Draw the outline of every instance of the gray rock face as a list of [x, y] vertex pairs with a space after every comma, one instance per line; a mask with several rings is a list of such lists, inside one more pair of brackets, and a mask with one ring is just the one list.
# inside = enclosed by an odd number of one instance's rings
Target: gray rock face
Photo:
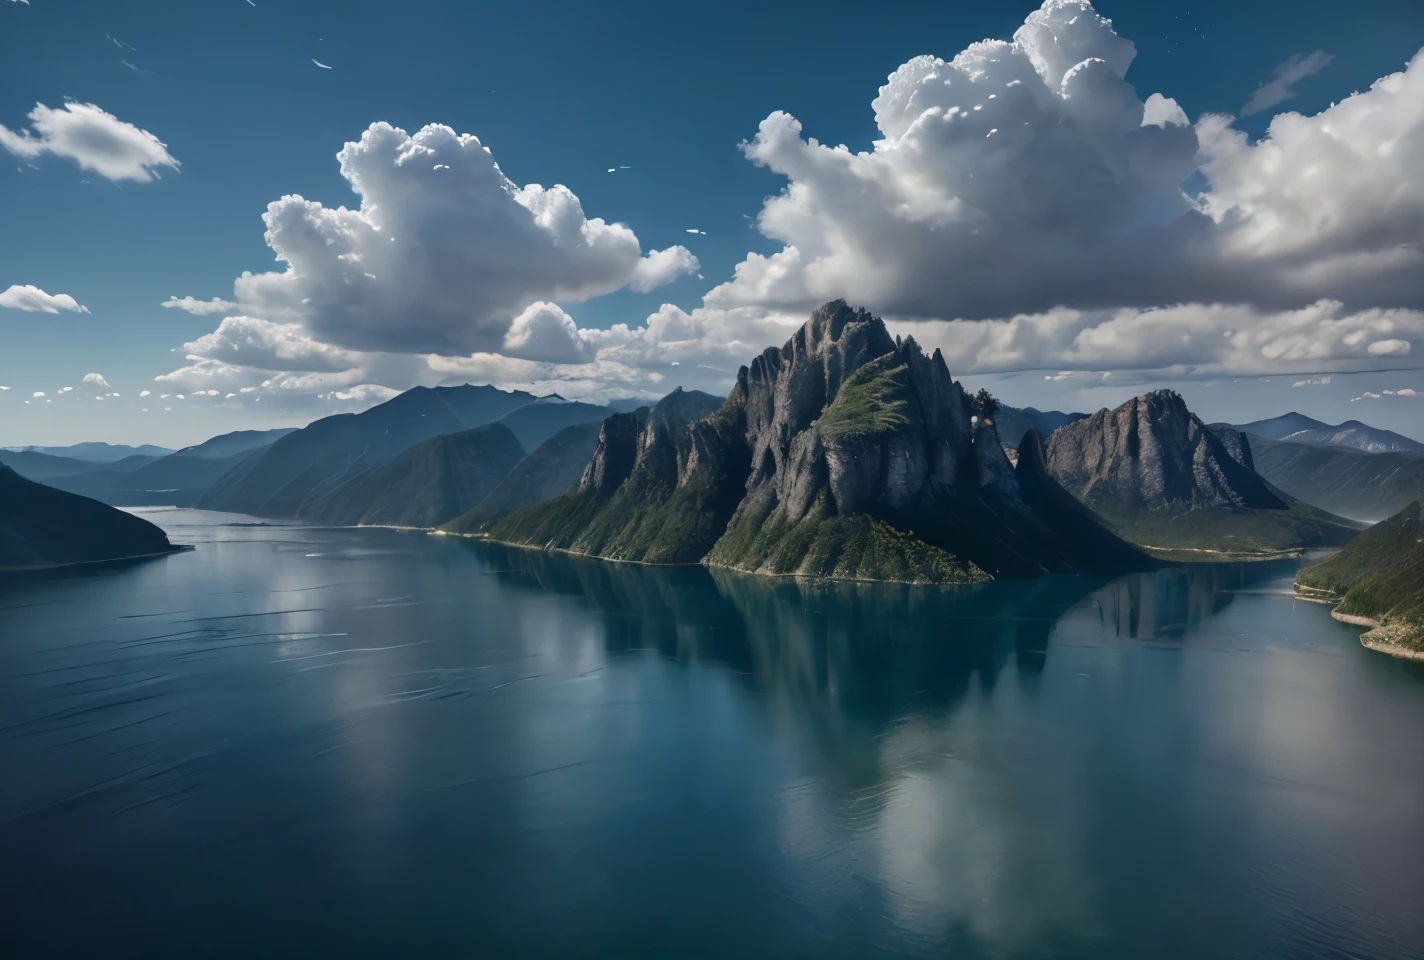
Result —
[[598, 446], [580, 482], [579, 489], [602, 498], [610, 497], [637, 471], [642, 482], [675, 485], [694, 453], [694, 449], [680, 449], [679, 441], [689, 424], [706, 416], [721, 406], [721, 399], [699, 391], [685, 391], [680, 387], [650, 408], [644, 407], [630, 413], [614, 414], [605, 420], [601, 429]]
[[1046, 466], [1054, 478], [1080, 500], [1104, 515], [1113, 516], [1146, 511], [1184, 512], [1210, 508], [1237, 510], [1280, 509], [1286, 505], [1251, 468], [1251, 454], [1245, 437], [1233, 431], [1224, 438], [1204, 426], [1176, 392], [1163, 390], [1137, 397], [1113, 410], [1104, 410], [1055, 431], [1046, 444]]
[[614, 414], [604, 420], [599, 435], [598, 445], [583, 474], [578, 488], [582, 492], [590, 492], [601, 498], [609, 496], [630, 476], [639, 456], [640, 440], [648, 421], [649, 408], [640, 408], [632, 412]]
[[[818, 309], [784, 347], [768, 349], [747, 368], [733, 395], [745, 397], [747, 441], [754, 466], [746, 488], [751, 498], [764, 491], [783, 507], [786, 520], [799, 522], [822, 497], [829, 516], [848, 515], [883, 507], [901, 510], [928, 492], [953, 490], [959, 483], [962, 464], [977, 463], [965, 391], [952, 379], [939, 351], [927, 358], [912, 338], [896, 344], [879, 319], [837, 300]], [[864, 390], [857, 376], [873, 363], [882, 375]], [[999, 477], [1013, 473], [995, 441], [999, 462], [988, 469]], [[868, 408], [878, 404], [892, 413], [876, 417]], [[856, 396], [841, 393], [849, 379]]]

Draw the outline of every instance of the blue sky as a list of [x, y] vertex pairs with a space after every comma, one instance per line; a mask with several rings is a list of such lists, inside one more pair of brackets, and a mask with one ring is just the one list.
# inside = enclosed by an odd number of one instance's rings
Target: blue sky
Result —
[[[1, 210], [0, 288], [28, 285], [74, 298], [88, 313], [0, 310], [0, 445], [104, 439], [179, 444], [238, 427], [294, 423], [361, 405], [416, 382], [491, 381], [590, 396], [657, 392], [680, 381], [715, 389], [730, 361], [686, 353], [684, 361], [599, 353], [600, 363], [530, 372], [553, 355], [523, 354], [518, 363], [435, 364], [411, 375], [401, 357], [407, 346], [368, 331], [342, 340], [339, 316], [287, 319], [346, 350], [362, 350], [361, 375], [329, 376], [316, 387], [262, 388], [258, 377], [229, 401], [237, 373], [223, 370], [219, 395], [193, 403], [196, 373], [158, 387], [153, 378], [185, 367], [183, 344], [212, 333], [222, 314], [196, 315], [159, 306], [171, 296], [231, 299], [238, 274], [282, 269], [263, 239], [262, 212], [271, 201], [295, 193], [329, 207], [359, 205], [334, 156], [376, 120], [413, 132], [433, 122], [479, 137], [514, 184], [567, 185], [587, 216], [628, 225], [644, 252], [682, 244], [700, 265], [645, 293], [627, 289], [557, 301], [581, 331], [640, 325], [665, 303], [694, 315], [709, 343], [735, 341], [743, 357], [782, 338], [771, 321], [699, 317], [704, 296], [752, 252], [770, 257], [789, 243], [756, 228], [763, 201], [793, 180], [772, 161], [758, 166], [738, 148], [774, 110], [794, 114], [808, 137], [866, 152], [880, 136], [870, 104], [889, 73], [918, 54], [952, 58], [976, 39], [1010, 39], [1035, 7], [1023, 2], [905, 4], [731, 3], [697, 9], [654, 3], [494, 3], [229, 0], [181, 4], [156, 0], [0, 0], [0, 125], [22, 132], [35, 105], [90, 104], [160, 139], [180, 168], [157, 168], [154, 182], [113, 181], [53, 152], [29, 158], [0, 152]], [[1233, 124], [1254, 141], [1280, 111], [1315, 114], [1403, 66], [1424, 44], [1424, 6], [1410, 0], [1367, 0], [1349, 5], [1300, 2], [1104, 3], [1096, 8], [1137, 51], [1126, 77], [1141, 99], [1160, 91], [1194, 123], [1209, 112], [1238, 114], [1255, 89], [1293, 56], [1325, 51], [1327, 64], [1292, 85], [1295, 96]], [[1419, 400], [1383, 391], [1424, 388], [1411, 362], [1413, 335], [1374, 333], [1371, 343], [1402, 343], [1404, 351], [1265, 365], [1100, 364], [1078, 350], [1072, 377], [1061, 377], [1062, 352], [952, 372], [1018, 403], [1076, 409], [1113, 403], [1149, 386], [1176, 385], [1206, 418], [1244, 420], [1296, 409], [1333, 421], [1353, 416], [1424, 437]], [[1394, 278], [1388, 303], [1317, 285], [1295, 298], [1232, 287], [1230, 297], [1261, 312], [1299, 309], [1319, 295], [1344, 299], [1342, 316], [1356, 309], [1417, 309], [1407, 279]], [[970, 299], [933, 313], [937, 287], [885, 300], [909, 333], [940, 319], [1011, 317], [1020, 305]], [[118, 396], [96, 401], [79, 384], [98, 371]], [[741, 296], [736, 309], [794, 313], [787, 297], [758, 308]], [[1077, 303], [1055, 288], [1067, 307], [1108, 310], [1111, 297]], [[455, 356], [485, 353], [483, 341], [460, 340]], [[836, 291], [833, 280], [808, 285], [807, 297]], [[1057, 302], [1026, 299], [1021, 310], [1042, 313]], [[159, 392], [186, 393], [183, 403], [157, 404]], [[368, 359], [375, 340], [394, 360]], [[586, 361], [605, 348], [586, 337]]]

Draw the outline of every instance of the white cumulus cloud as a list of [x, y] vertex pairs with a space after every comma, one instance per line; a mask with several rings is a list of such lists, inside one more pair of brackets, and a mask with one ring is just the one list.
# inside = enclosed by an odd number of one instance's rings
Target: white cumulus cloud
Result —
[[72, 296], [65, 294], [56, 294], [52, 295], [33, 285], [13, 285], [0, 294], [0, 307], [15, 309], [31, 312], [41, 312], [53, 314], [63, 311], [89, 313], [88, 308], [79, 304]]
[[660, 250], [652, 250], [639, 263], [629, 284], [629, 288], [637, 292], [644, 293], [665, 285], [683, 275], [696, 273], [700, 266], [698, 258], [680, 244]]
[[[953, 58], [917, 57], [895, 70], [872, 104], [880, 138], [860, 153], [806, 136], [798, 119], [780, 111], [767, 117], [744, 149], [750, 160], [786, 177], [786, 188], [764, 204], [757, 223], [783, 249], [769, 256], [748, 255], [731, 280], [708, 295], [712, 305], [808, 306], [840, 295], [884, 314], [925, 319], [998, 318], [1059, 307], [1087, 309], [1189, 302], [1245, 303], [1279, 310], [1334, 297], [1355, 306], [1424, 306], [1419, 228], [1424, 202], [1424, 58], [1315, 117], [1276, 116], [1266, 136], [1254, 144], [1225, 117], [1208, 117], [1193, 128], [1176, 102], [1158, 93], [1142, 101], [1125, 77], [1135, 49], [1083, 0], [1050, 0], [1032, 14], [1012, 40], [975, 43]], [[1200, 197], [1187, 197], [1181, 185], [1199, 167], [1207, 183]]]
[[128, 180], [148, 182], [156, 177], [160, 168], [178, 169], [180, 163], [169, 154], [166, 146], [152, 134], [118, 118], [95, 105], [70, 101], [57, 110], [38, 103], [29, 115], [30, 128], [14, 131], [0, 124], [0, 146], [19, 157], [32, 160], [47, 154], [73, 159], [80, 167], [115, 181]]
[[1405, 369], [1424, 340], [1424, 235], [1424, 57], [1314, 116], [1281, 113], [1255, 142], [1223, 115], [1192, 120], [1165, 91], [1140, 97], [1127, 78], [1137, 50], [1084, 0], [1047, 0], [1009, 41], [984, 40], [951, 57], [919, 56], [898, 67], [870, 102], [879, 136], [862, 150], [820, 142], [787, 112], [770, 114], [742, 149], [749, 160], [784, 177], [784, 188], [765, 202], [754, 224], [780, 249], [748, 255], [690, 311], [667, 303], [640, 323], [579, 329], [576, 303], [624, 287], [643, 293], [701, 267], [683, 246], [644, 253], [631, 229], [588, 217], [566, 187], [516, 186], [476, 138], [433, 125], [413, 135], [378, 123], [340, 153], [342, 172], [362, 200], [354, 211], [285, 196], [266, 211], [267, 241], [287, 269], [238, 278], [233, 299], [210, 311], [233, 314], [213, 333], [184, 345], [187, 365], [158, 379], [189, 390], [216, 389], [283, 403], [470, 379], [587, 398], [664, 393], [674, 384], [724, 391], [741, 363], [786, 338], [818, 303], [840, 296], [882, 314], [896, 331], [942, 349], [955, 374], [1031, 371], [1056, 379], [1290, 375], [1315, 380], [1351, 371]]
[[112, 387], [100, 373], [88, 373], [81, 379], [81, 386], [88, 385], [101, 389], [108, 390]]
[[515, 318], [504, 339], [500, 352], [509, 357], [558, 363], [579, 363], [590, 358], [591, 352], [579, 333], [573, 319], [557, 305], [545, 302], [538, 302], [529, 306]]
[[341, 172], [361, 199], [359, 209], [333, 208], [292, 195], [271, 203], [264, 217], [267, 243], [288, 268], [282, 273], [245, 274], [235, 282], [236, 306], [245, 314], [276, 322], [298, 322], [319, 341], [362, 351], [469, 353], [500, 350], [515, 318], [535, 302], [575, 303], [631, 285], [646, 291], [696, 267], [696, 259], [677, 246], [643, 257], [637, 236], [627, 226], [587, 217], [577, 196], [565, 186], [515, 185], [478, 139], [441, 125], [429, 125], [414, 134], [377, 122], [338, 154]]

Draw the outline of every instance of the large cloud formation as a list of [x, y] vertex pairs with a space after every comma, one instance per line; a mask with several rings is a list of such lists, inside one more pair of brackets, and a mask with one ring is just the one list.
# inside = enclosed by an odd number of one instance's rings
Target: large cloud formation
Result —
[[457, 353], [500, 349], [515, 318], [536, 301], [575, 303], [630, 285], [645, 291], [698, 268], [696, 258], [679, 246], [644, 257], [632, 229], [586, 216], [578, 198], [564, 185], [516, 187], [477, 138], [435, 124], [413, 134], [378, 122], [338, 154], [341, 172], [361, 199], [360, 209], [332, 208], [292, 195], [270, 204], [264, 217], [267, 242], [287, 268], [283, 273], [245, 274], [234, 285], [240, 311], [274, 321], [299, 320], [312, 335], [332, 344], [358, 350]]
[[[1282, 113], [1254, 143], [1227, 116], [1207, 115], [1193, 124], [1174, 100], [1157, 92], [1142, 99], [1126, 79], [1136, 49], [1084, 0], [1047, 0], [1009, 40], [976, 42], [952, 59], [918, 56], [894, 71], [871, 104], [880, 135], [866, 152], [820, 143], [787, 113], [772, 113], [742, 148], [748, 159], [786, 177], [785, 189], [764, 202], [756, 224], [781, 250], [748, 256], [690, 312], [667, 304], [640, 324], [581, 330], [564, 307], [624, 286], [643, 292], [698, 267], [681, 246], [643, 255], [631, 230], [587, 217], [566, 188], [515, 187], [476, 138], [431, 126], [412, 136], [380, 123], [340, 153], [342, 171], [363, 200], [356, 212], [285, 197], [267, 210], [268, 241], [288, 270], [238, 279], [234, 313], [214, 334], [184, 346], [192, 365], [169, 376], [183, 381], [216, 378], [288, 390], [476, 379], [590, 397], [663, 392], [675, 383], [722, 390], [748, 356], [784, 338], [816, 303], [841, 296], [882, 313], [900, 331], [944, 349], [956, 373], [1046, 370], [1065, 380], [1073, 370], [1197, 376], [1343, 372], [1417, 365], [1424, 325], [1424, 50], [1407, 67], [1313, 116]], [[170, 304], [198, 313], [219, 307], [189, 300]]]
[[[1424, 305], [1424, 256], [1417, 247], [1424, 208], [1424, 140], [1419, 135], [1424, 107], [1424, 59], [1312, 119], [1289, 113], [1275, 119], [1265, 139], [1253, 145], [1223, 117], [1209, 116], [1194, 128], [1174, 101], [1153, 93], [1144, 103], [1124, 77], [1136, 50], [1083, 0], [1048, 0], [1009, 41], [975, 43], [952, 60], [918, 56], [894, 72], [873, 105], [881, 136], [871, 151], [856, 153], [806, 138], [798, 121], [783, 112], [770, 115], [744, 149], [750, 159], [788, 178], [786, 190], [766, 203], [758, 221], [764, 233], [786, 244], [774, 258], [748, 258], [719, 301], [809, 303], [838, 294], [902, 317], [983, 319], [1057, 307], [1100, 308], [1196, 301], [1242, 302], [1288, 308], [1332, 296], [1355, 305]], [[1210, 185], [1198, 198], [1186, 195], [1181, 185], [1199, 164]]]
[[57, 110], [38, 103], [30, 113], [31, 129], [16, 132], [0, 124], [0, 147], [23, 159], [36, 159], [47, 153], [72, 159], [82, 168], [115, 181], [150, 182], [158, 176], [160, 168], [178, 169], [179, 163], [156, 136], [118, 118], [95, 105], [70, 101]]

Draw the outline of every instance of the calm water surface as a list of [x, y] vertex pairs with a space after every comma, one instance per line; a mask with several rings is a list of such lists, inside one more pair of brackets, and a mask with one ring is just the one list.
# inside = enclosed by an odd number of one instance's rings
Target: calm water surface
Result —
[[1294, 564], [1184, 568], [1112, 581], [1064, 577], [962, 590], [769, 582], [706, 571], [607, 564], [393, 531], [221, 525], [239, 518], [187, 511], [146, 512], [197, 551], [127, 566], [0, 579], [0, 956], [665, 957], [1420, 958], [1424, 945], [1424, 669], [1361, 649], [1354, 630], [1288, 595]]

